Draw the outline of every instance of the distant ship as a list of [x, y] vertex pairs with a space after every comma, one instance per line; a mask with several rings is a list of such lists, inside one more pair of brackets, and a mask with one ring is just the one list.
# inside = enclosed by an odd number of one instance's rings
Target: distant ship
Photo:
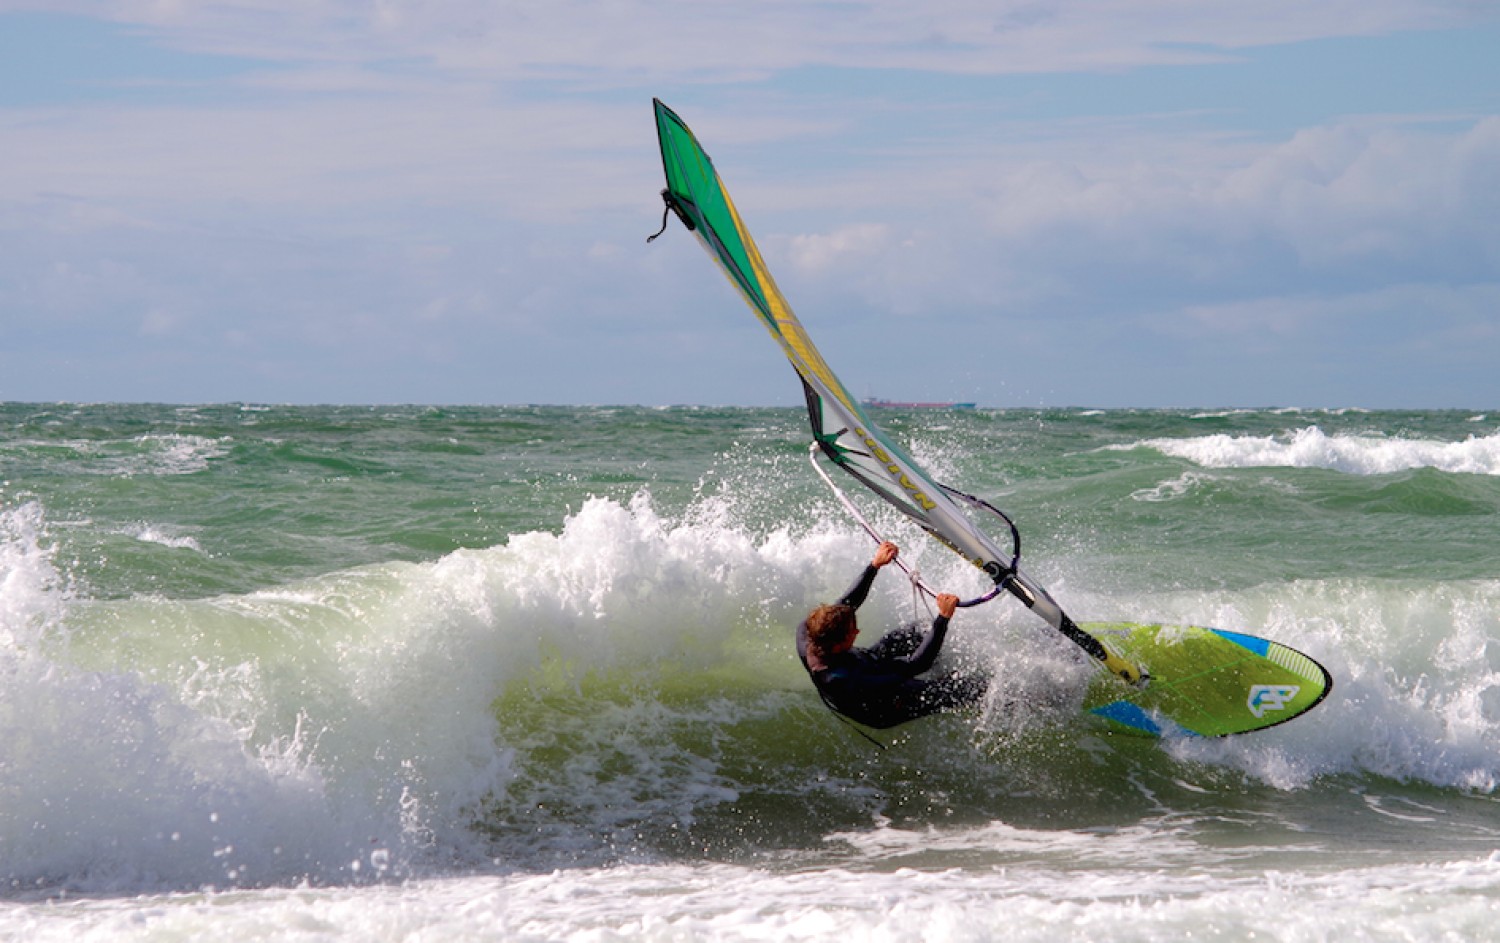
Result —
[[976, 409], [976, 404], [972, 402], [916, 402], [894, 401], [877, 398], [867, 398], [861, 401], [865, 406], [879, 408], [928, 409]]

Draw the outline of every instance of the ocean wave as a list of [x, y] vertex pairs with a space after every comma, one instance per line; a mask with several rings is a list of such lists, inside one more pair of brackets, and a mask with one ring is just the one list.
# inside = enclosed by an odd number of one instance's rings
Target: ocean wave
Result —
[[[927, 720], [888, 734], [885, 752], [856, 737], [820, 706], [791, 650], [791, 627], [808, 606], [841, 591], [871, 549], [865, 536], [840, 523], [755, 535], [710, 512], [670, 521], [642, 494], [628, 503], [591, 498], [556, 532], [519, 533], [493, 548], [457, 551], [433, 562], [372, 564], [249, 594], [189, 600], [78, 598], [48, 545], [45, 516], [35, 504], [0, 512], [0, 884], [120, 889], [339, 883], [409, 877], [463, 863], [528, 870], [804, 846], [879, 822], [918, 831], [940, 821], [1126, 822], [1170, 804], [1183, 813], [1218, 800], [1170, 783], [1222, 773], [1266, 790], [1308, 790], [1327, 777], [1367, 777], [1491, 795], [1500, 777], [1499, 583], [1308, 582], [1219, 591], [1067, 597], [1071, 611], [1092, 619], [1166, 619], [1257, 632], [1324, 660], [1336, 678], [1332, 696], [1309, 717], [1254, 737], [1155, 744], [1100, 737], [1059, 694], [1092, 671], [1068, 645], [1016, 606], [987, 606], [958, 616], [948, 658], [997, 672], [996, 695], [979, 715]], [[892, 577], [880, 582], [860, 618], [871, 629], [913, 616], [909, 588]], [[936, 582], [956, 585], [969, 568], [954, 556], [923, 559]]]
[[1423, 467], [1451, 473], [1500, 475], [1500, 433], [1453, 442], [1338, 433], [1331, 436], [1314, 425], [1284, 435], [1264, 436], [1217, 434], [1185, 438], [1154, 438], [1112, 449], [1148, 448], [1210, 468], [1282, 467], [1321, 468], [1359, 475], [1389, 474]]
[[176, 526], [141, 523], [122, 529], [122, 533], [144, 543], [154, 544], [174, 549], [187, 549], [202, 553], [202, 547], [196, 538], [180, 533]]
[[194, 474], [208, 468], [212, 462], [229, 454], [234, 440], [227, 436], [220, 437], [178, 433], [151, 433], [127, 438], [99, 439], [17, 439], [4, 443], [5, 450], [15, 454], [21, 461], [33, 456], [42, 456], [64, 468], [83, 474], [116, 477], [174, 476]]
[[1201, 474], [1186, 472], [1172, 480], [1161, 482], [1150, 488], [1142, 488], [1131, 493], [1130, 497], [1134, 500], [1149, 503], [1160, 503], [1176, 500], [1200, 488], [1205, 480]]

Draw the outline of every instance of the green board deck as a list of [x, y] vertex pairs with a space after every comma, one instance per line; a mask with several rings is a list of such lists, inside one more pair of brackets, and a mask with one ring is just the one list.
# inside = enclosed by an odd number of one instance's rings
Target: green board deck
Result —
[[1309, 711], [1325, 698], [1332, 686], [1332, 678], [1322, 665], [1292, 648], [1260, 637], [1202, 627], [1128, 623], [1082, 623], [1081, 628], [1119, 655], [1142, 666], [1151, 678], [1144, 687], [1132, 687], [1103, 672], [1089, 684], [1083, 710], [1114, 731], [1153, 737], [1178, 735], [1219, 736], [1250, 732], [1282, 724]]

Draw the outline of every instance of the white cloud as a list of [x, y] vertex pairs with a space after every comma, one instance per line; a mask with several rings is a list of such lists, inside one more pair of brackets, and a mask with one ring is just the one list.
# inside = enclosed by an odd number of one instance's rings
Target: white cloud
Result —
[[1293, 246], [1308, 264], [1333, 266], [1349, 261], [1396, 261], [1425, 258], [1437, 263], [1473, 251], [1493, 262], [1500, 259], [1500, 228], [1492, 224], [1500, 212], [1500, 120], [1490, 116], [1455, 136], [1394, 127], [1369, 131], [1349, 126], [1308, 129], [1226, 180], [1221, 190], [1224, 204], [1262, 217], [1265, 226]]
[[1455, 287], [1443, 284], [1401, 284], [1339, 295], [1271, 295], [1248, 300], [1186, 306], [1181, 313], [1186, 317], [1162, 322], [1163, 330], [1174, 333], [1245, 336], [1270, 335], [1303, 340], [1349, 327], [1352, 322], [1407, 321], [1424, 346], [1440, 347], [1461, 339], [1494, 341], [1497, 331], [1493, 313], [1500, 310], [1500, 282]]
[[[1252, 148], [1238, 139], [1222, 147], [1200, 135], [1174, 137], [1180, 164], [1151, 166], [1132, 161], [1111, 165], [1095, 161], [1086, 169], [1064, 158], [964, 168], [961, 187], [988, 194], [980, 204], [947, 217], [957, 230], [953, 241], [986, 243], [1002, 264], [1029, 271], [1087, 272], [1128, 281], [1175, 279], [1187, 283], [1242, 278], [1261, 271], [1274, 283], [1336, 277], [1359, 287], [1416, 279], [1487, 280], [1500, 260], [1500, 117], [1474, 121], [1454, 134], [1407, 126], [1334, 125], [1303, 130], [1288, 140]], [[943, 188], [954, 188], [956, 171], [943, 171]], [[1141, 150], [1160, 151], [1161, 143], [1147, 141]], [[1087, 154], [1087, 140], [1069, 145]]]
[[867, 223], [846, 226], [825, 234], [807, 234], [790, 237], [788, 250], [793, 264], [806, 273], [815, 273], [827, 269], [843, 260], [866, 259], [886, 248], [889, 241], [889, 226]]
[[1452, 28], [1482, 17], [1486, 11], [1463, 0], [1264, 0], [1251, 4], [1196, 3], [1183, 0], [932, 0], [839, 0], [829, 3], [769, 0], [748, 4], [681, 0], [559, 0], [532, 4], [457, 0], [436, 4], [412, 0], [305, 0], [239, 0], [233, 3], [185, 3], [178, 0], [57, 0], [44, 4], [11, 1], [3, 8], [67, 11], [151, 27], [164, 41], [198, 52], [320, 63], [420, 58], [448, 71], [500, 79], [544, 76], [596, 82], [689, 75], [713, 78], [812, 66], [864, 68], [874, 61], [886, 67], [959, 74], [1045, 72], [1215, 61], [1227, 50], [1337, 36], [1370, 36], [1402, 30]]
[[[503, 205], [513, 212], [538, 215], [636, 199], [619, 186], [623, 175], [646, 188], [656, 173], [649, 150], [639, 146], [640, 120], [627, 132], [622, 110], [584, 104], [500, 109], [474, 101], [395, 100], [375, 102], [307, 101], [274, 108], [130, 107], [0, 112], [0, 135], [8, 142], [0, 163], [0, 199], [21, 200], [52, 193], [116, 207], [204, 203], [296, 206], [302, 208], [397, 201]], [[633, 161], [620, 157], [628, 139], [637, 155]]]

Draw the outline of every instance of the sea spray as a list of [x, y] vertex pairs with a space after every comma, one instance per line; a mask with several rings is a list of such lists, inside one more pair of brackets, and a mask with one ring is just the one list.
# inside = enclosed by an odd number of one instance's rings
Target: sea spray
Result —
[[66, 605], [67, 588], [52, 559], [55, 548], [46, 542], [42, 507], [36, 501], [27, 501], [11, 507], [0, 504], [0, 648], [8, 662], [36, 646], [47, 632], [57, 628]]
[[[71, 597], [66, 578], [55, 569], [40, 507], [30, 503], [0, 513], [0, 609], [5, 646], [0, 665], [0, 883], [19, 889], [59, 885], [99, 890], [148, 886], [197, 886], [282, 880], [323, 871], [316, 836], [325, 829], [318, 776], [301, 762], [297, 737], [252, 747], [229, 719], [189, 707], [177, 686], [160, 683], [126, 663], [89, 668], [87, 655], [80, 662], [73, 618], [91, 604]], [[208, 682], [219, 690], [241, 681], [230, 673]]]

